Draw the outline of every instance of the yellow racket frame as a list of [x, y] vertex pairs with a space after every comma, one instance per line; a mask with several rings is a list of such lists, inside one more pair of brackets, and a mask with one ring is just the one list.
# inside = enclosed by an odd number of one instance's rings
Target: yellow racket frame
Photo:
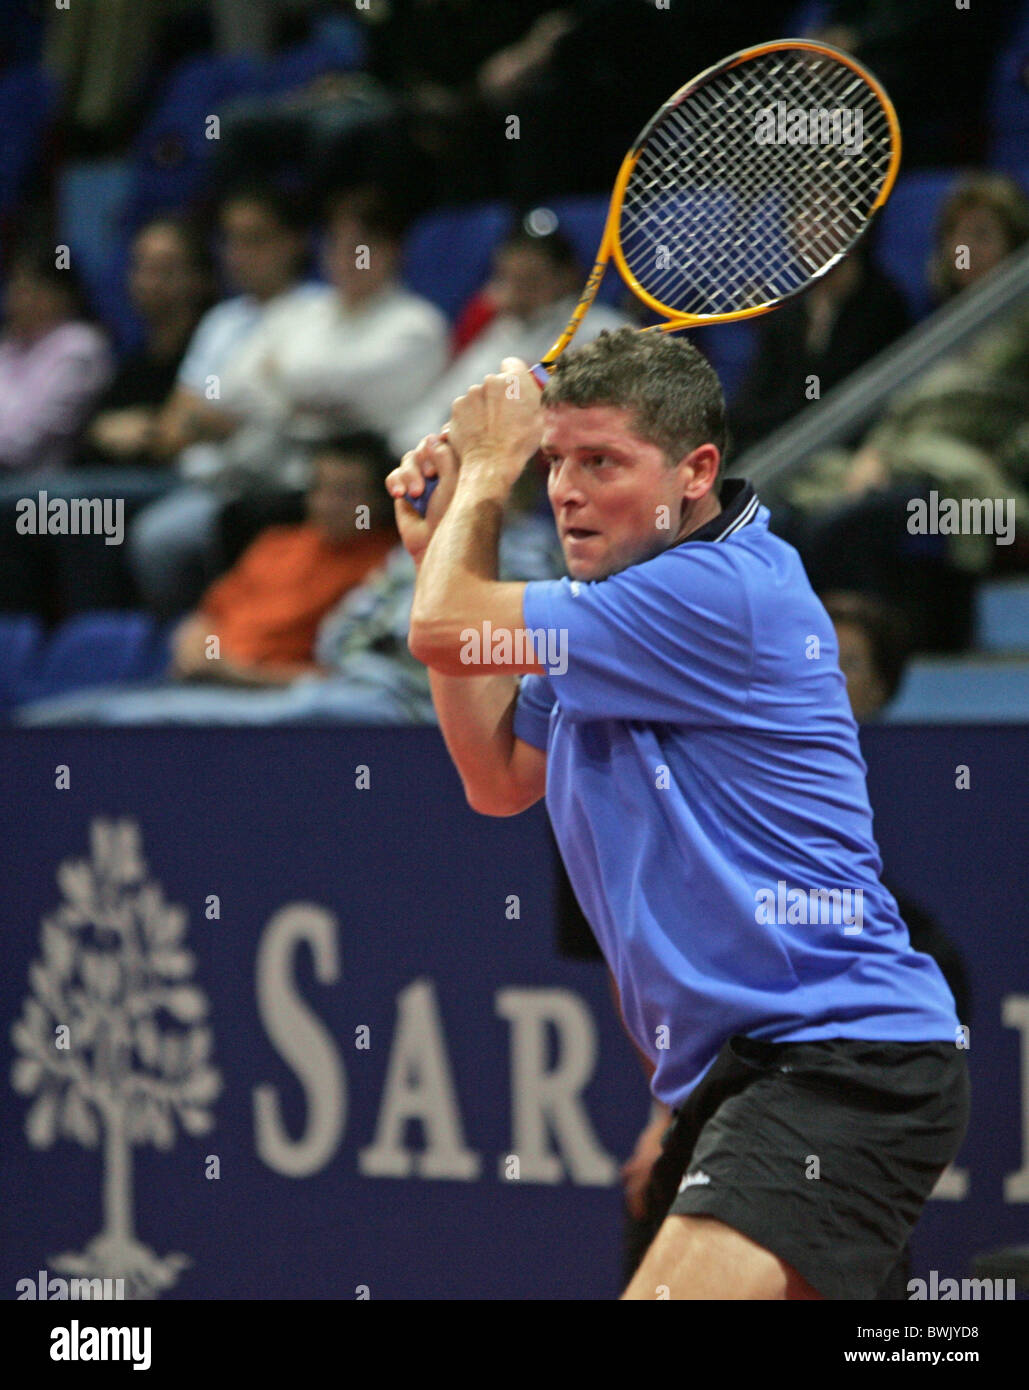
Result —
[[850, 246], [836, 255], [817, 273], [791, 293], [763, 304], [721, 314], [701, 315], [672, 312], [641, 286], [625, 261], [619, 238], [620, 213], [626, 188], [652, 129], [667, 113], [713, 77], [764, 54], [784, 50], [802, 50], [835, 59], [853, 71], [874, 91], [886, 115], [891, 141], [891, 157], [884, 183], [868, 216], [868, 226], [893, 191], [901, 160], [901, 131], [894, 107], [882, 84], [867, 69], [848, 54], [832, 46], [810, 40], [790, 39], [769, 42], [743, 50], [704, 70], [678, 90], [655, 114], [623, 161], [614, 186], [600, 246], [581, 297], [565, 329], [538, 365], [546, 369], [565, 350], [592, 304], [612, 256], [620, 276], [639, 300], [667, 320], [644, 331], [672, 332], [701, 325], [737, 321], [760, 316], [806, 290], [846, 256], [867, 229], [867, 225]]

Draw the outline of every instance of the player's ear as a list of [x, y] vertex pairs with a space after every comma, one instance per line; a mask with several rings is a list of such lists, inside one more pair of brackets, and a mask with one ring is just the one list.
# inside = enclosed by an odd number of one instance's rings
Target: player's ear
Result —
[[715, 487], [717, 481], [721, 459], [718, 448], [714, 444], [705, 443], [685, 455], [680, 464], [683, 474], [684, 487], [683, 492], [684, 499], [694, 501], [703, 497]]

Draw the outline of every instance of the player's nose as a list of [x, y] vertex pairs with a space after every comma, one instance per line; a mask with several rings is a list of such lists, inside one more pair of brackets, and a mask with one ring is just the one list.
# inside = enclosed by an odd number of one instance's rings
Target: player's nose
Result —
[[579, 505], [586, 500], [582, 484], [581, 470], [575, 468], [572, 460], [564, 459], [558, 464], [551, 462], [548, 480], [548, 492], [554, 509], [563, 508], [567, 505]]

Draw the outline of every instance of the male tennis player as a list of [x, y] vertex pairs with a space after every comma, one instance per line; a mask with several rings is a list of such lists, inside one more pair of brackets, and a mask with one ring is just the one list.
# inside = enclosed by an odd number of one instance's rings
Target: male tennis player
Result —
[[[952, 996], [934, 960], [912, 950], [894, 901], [881, 884], [862, 761], [830, 620], [808, 584], [798, 554], [768, 531], [768, 513], [744, 481], [718, 482], [725, 435], [720, 384], [701, 354], [681, 339], [622, 330], [560, 357], [542, 397], [523, 363], [512, 360], [454, 403], [448, 443], [430, 436], [388, 478], [402, 537], [419, 568], [408, 644], [428, 667], [442, 732], [473, 808], [487, 815], [514, 815], [544, 796], [570, 878], [618, 984], [624, 1022], [654, 1066], [653, 1094], [676, 1111], [650, 1184], [666, 1217], [624, 1297], [693, 1299], [876, 1298], [939, 1175], [957, 1153], [968, 1121], [968, 1075]], [[541, 447], [569, 578], [524, 584], [497, 582], [497, 546], [504, 506], [516, 477]], [[423, 520], [402, 494], [419, 495], [428, 475], [440, 478]]]

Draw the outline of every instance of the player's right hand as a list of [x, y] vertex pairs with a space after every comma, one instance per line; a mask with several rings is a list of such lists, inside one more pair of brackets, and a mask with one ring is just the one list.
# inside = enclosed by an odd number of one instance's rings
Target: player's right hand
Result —
[[[403, 544], [418, 565], [432, 535], [445, 514], [455, 491], [458, 472], [458, 458], [443, 435], [425, 436], [415, 448], [404, 455], [400, 465], [387, 476], [386, 488], [394, 499], [396, 524]], [[421, 516], [408, 498], [421, 497], [427, 478], [438, 478], [438, 484], [429, 500], [425, 517]]]

